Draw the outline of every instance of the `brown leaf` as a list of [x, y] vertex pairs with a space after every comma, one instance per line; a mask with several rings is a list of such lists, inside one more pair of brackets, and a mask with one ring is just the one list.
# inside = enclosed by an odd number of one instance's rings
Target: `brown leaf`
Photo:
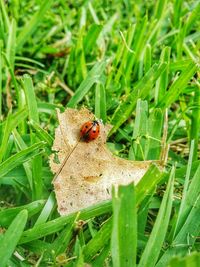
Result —
[[[91, 112], [84, 108], [80, 110], [72, 109], [69, 108], [63, 113], [58, 112], [59, 126], [56, 130], [53, 150], [58, 151], [58, 156], [60, 164], [55, 163], [53, 155], [50, 158], [51, 171], [58, 174], [53, 182], [58, 205], [58, 210], [61, 215], [65, 215], [98, 203], [111, 198], [111, 191], [112, 185], [117, 186], [120, 184], [128, 184], [133, 181], [137, 183], [147, 170], [151, 162], [149, 161], [145, 161], [141, 162], [125, 160], [112, 155], [106, 146], [106, 140], [107, 134], [110, 129], [110, 125], [106, 125], [100, 124], [100, 133], [97, 139], [88, 143], [80, 141], [80, 129], [83, 123], [94, 119], [94, 116]], [[61, 165], [66, 159], [66, 161], [61, 171]]]

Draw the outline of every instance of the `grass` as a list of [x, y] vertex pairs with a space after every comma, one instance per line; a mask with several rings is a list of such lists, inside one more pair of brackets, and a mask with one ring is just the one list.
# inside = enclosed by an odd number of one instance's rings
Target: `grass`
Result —
[[[85, 266], [85, 262], [93, 266], [138, 267], [192, 266], [199, 266], [200, 200], [199, 178], [200, 174], [200, 78], [199, 73], [200, 22], [199, 18], [200, 2], [196, 0], [186, 1], [181, 0], [149, 1], [47, 1], [0, 1], [0, 171], [0, 258], [1, 266]], [[100, 119], [113, 125], [107, 144], [113, 153], [124, 158], [136, 160], [160, 160], [163, 151], [169, 147], [169, 155], [163, 172], [153, 164], [137, 185], [120, 186], [117, 192], [113, 191], [112, 200], [85, 209], [76, 214], [60, 217], [56, 208], [56, 202], [51, 182], [53, 177], [48, 162], [57, 124], [56, 107], [62, 111], [67, 107], [79, 108], [83, 106], [89, 108]]]

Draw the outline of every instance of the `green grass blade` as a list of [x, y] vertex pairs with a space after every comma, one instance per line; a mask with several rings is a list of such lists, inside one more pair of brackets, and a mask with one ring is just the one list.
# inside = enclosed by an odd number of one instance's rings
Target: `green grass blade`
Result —
[[113, 266], [120, 267], [126, 266], [127, 267], [132, 267], [136, 266], [136, 262], [137, 238], [137, 219], [136, 202], [134, 184], [131, 184], [127, 186], [119, 186], [118, 190], [117, 192], [113, 190], [113, 223], [111, 239], [111, 248]]
[[195, 5], [194, 7], [192, 11], [193, 12], [190, 12], [185, 25], [184, 25], [186, 29], [185, 33], [188, 34], [190, 32], [196, 21], [196, 19], [197, 19], [200, 12], [200, 3], [197, 3], [196, 7]]
[[42, 223], [45, 223], [48, 219], [52, 212], [55, 206], [55, 197], [53, 191], [49, 196], [42, 211], [41, 212], [34, 226], [38, 225]]
[[89, 241], [84, 248], [83, 251], [84, 258], [85, 262], [90, 262], [92, 259], [98, 252], [100, 250], [109, 242], [112, 228], [112, 222], [111, 218], [107, 221], [106, 221], [98, 232], [94, 237], [94, 238]]
[[166, 47], [162, 50], [161, 57], [161, 61], [162, 63], [165, 62], [167, 63], [167, 66], [165, 70], [160, 76], [156, 83], [155, 94], [155, 102], [157, 103], [162, 99], [163, 95], [165, 95], [167, 88], [169, 80], [169, 73], [170, 55], [171, 51], [170, 47]]
[[110, 244], [109, 244], [105, 246], [102, 250], [100, 254], [101, 255], [97, 255], [99, 256], [95, 258], [92, 263], [93, 265], [93, 267], [96, 267], [103, 266], [106, 261], [107, 257], [108, 258], [110, 250]]
[[[70, 223], [76, 214], [72, 214], [67, 216], [60, 217], [58, 218], [36, 226], [24, 232], [20, 241], [20, 244], [29, 242], [56, 232], [59, 231], [69, 223]], [[80, 213], [79, 218], [81, 220], [87, 220], [96, 216], [98, 216], [106, 213], [111, 211], [111, 207], [112, 207], [111, 201], [109, 201], [102, 204], [102, 203], [98, 205], [85, 209]]]
[[39, 123], [39, 117], [38, 113], [37, 102], [36, 98], [32, 81], [31, 77], [29, 75], [25, 74], [23, 77], [23, 80], [22, 80], [26, 97], [27, 104], [28, 106], [29, 116], [30, 120], [32, 120], [37, 123]]
[[11, 132], [11, 125], [10, 127], [11, 121], [11, 117], [9, 112], [6, 120], [5, 125], [5, 126], [3, 130], [4, 133], [2, 138], [0, 150], [0, 163], [1, 163], [3, 159], [6, 152], [7, 147], [7, 143]]
[[126, 97], [125, 101], [122, 102], [116, 110], [112, 118], [111, 123], [114, 126], [109, 134], [110, 135], [114, 133], [129, 117], [134, 109], [136, 105], [138, 97], [139, 98], [144, 99], [148, 96], [150, 91], [152, 87], [155, 82], [166, 68], [166, 64], [164, 63], [159, 66], [155, 63], [151, 68], [146, 74], [136, 85], [130, 94]]
[[[17, 150], [18, 152], [24, 149], [27, 149], [27, 145], [26, 144], [16, 129], [14, 129], [12, 133], [13, 135], [14, 140], [17, 147]], [[27, 162], [23, 163], [23, 164], [26, 174], [29, 184], [31, 190], [32, 190], [33, 184], [32, 177], [33, 179], [32, 175], [32, 171], [30, 162]]]
[[29, 204], [17, 207], [4, 209], [0, 211], [0, 223], [1, 227], [8, 227], [9, 225], [12, 221], [22, 210], [26, 209], [28, 212], [28, 217], [30, 218], [34, 215], [38, 213], [43, 207], [45, 203], [45, 200], [40, 200], [29, 203]]
[[84, 26], [83, 28], [81, 28], [78, 34], [78, 37], [74, 53], [75, 53], [75, 60], [80, 63], [76, 66], [75, 71], [75, 77], [74, 77], [76, 82], [79, 83], [86, 78], [87, 74], [87, 70], [85, 56], [85, 52], [83, 48], [83, 35], [85, 30]]
[[147, 73], [150, 68], [151, 68], [152, 64], [152, 48], [150, 44], [147, 44], [145, 51], [144, 60], [144, 73]]
[[31, 158], [40, 154], [41, 153], [41, 149], [45, 146], [45, 143], [43, 142], [39, 142], [21, 151], [10, 157], [6, 160], [0, 164], [0, 178], [2, 178], [10, 171], [16, 167], [27, 161]]
[[145, 99], [145, 101], [143, 101], [140, 99], [137, 100], [136, 110], [135, 125], [134, 123], [133, 134], [132, 139], [133, 139], [131, 147], [129, 153], [129, 159], [138, 160], [145, 160], [145, 150], [146, 140], [145, 136], [147, 135], [148, 117], [148, 103]]
[[[25, 74], [22, 81], [26, 98], [27, 105], [28, 107], [29, 116], [29, 120], [34, 122], [38, 124], [39, 122], [39, 116], [37, 104], [37, 101], [33, 84], [31, 77], [29, 75]], [[32, 191], [33, 200], [39, 199], [43, 198], [42, 193], [43, 189], [42, 172], [42, 159], [40, 155], [37, 155], [32, 161], [32, 177], [34, 177], [33, 182], [33, 193]], [[33, 144], [38, 141], [35, 135], [31, 130], [31, 143]]]
[[[14, 113], [10, 114], [10, 127], [11, 131], [16, 128], [19, 124], [20, 123], [24, 120], [25, 120], [28, 115], [27, 109], [25, 108], [21, 110], [16, 112], [17, 113]], [[7, 120], [3, 121], [5, 122], [2, 122], [1, 126], [5, 128], [5, 126], [7, 122]]]
[[[130, 53], [129, 56], [128, 58], [127, 56], [127, 62], [124, 71], [125, 78], [128, 82], [129, 85], [131, 78], [131, 74], [133, 70], [133, 76], [136, 77], [137, 77], [138, 65], [140, 61], [140, 58], [145, 46], [145, 42], [147, 37], [146, 33], [147, 23], [147, 16], [145, 15], [144, 17], [137, 21], [135, 29], [134, 36], [133, 44], [131, 48], [133, 49], [134, 53]], [[134, 66], [134, 70], [133, 68]]]
[[102, 119], [105, 124], [106, 121], [106, 97], [105, 88], [103, 84], [99, 83], [96, 85], [95, 96], [95, 116], [100, 119]]
[[138, 183], [136, 186], [136, 196], [137, 204], [141, 203], [143, 199], [155, 189], [157, 185], [160, 181], [162, 177], [162, 174], [158, 167], [156, 165], [152, 164], [147, 171], [140, 181]]
[[[119, 82], [120, 80], [120, 79], [124, 73], [124, 70], [126, 67], [127, 62], [129, 57], [134, 57], [135, 52], [131, 50], [130, 49], [135, 31], [135, 26], [137, 25], [131, 25], [127, 31], [126, 36], [126, 41], [124, 38], [124, 44], [119, 46], [120, 48], [113, 63], [114, 71], [115, 73], [113, 74], [115, 82]], [[120, 62], [120, 65], [118, 69], [117, 66], [119, 64]], [[110, 84], [110, 81], [109, 82]]]
[[2, 101], [3, 97], [2, 99], [3, 90], [2, 86], [3, 72], [3, 65], [2, 54], [3, 46], [3, 42], [4, 41], [0, 40], [0, 122], [2, 119]]
[[17, 82], [14, 72], [14, 70], [11, 66], [6, 54], [3, 51], [2, 53], [3, 57], [9, 72], [12, 79], [13, 84], [16, 92], [17, 100], [17, 102], [20, 109], [21, 107], [21, 102], [22, 102], [21, 100], [20, 89]]
[[50, 148], [51, 148], [53, 144], [53, 140], [52, 136], [37, 123], [35, 121], [31, 120], [29, 123], [31, 127], [35, 130], [36, 134], [37, 137], [42, 141], [46, 142]]
[[154, 18], [158, 19], [158, 20], [162, 18], [164, 11], [165, 13], [166, 8], [167, 0], [160, 0], [156, 1], [155, 11], [154, 16]]
[[193, 140], [194, 140], [195, 144], [194, 145], [194, 157], [193, 155], [194, 160], [197, 160], [198, 158], [198, 146], [200, 138], [199, 134], [200, 130], [200, 94], [200, 85], [198, 82], [197, 86], [198, 85], [195, 91], [193, 106], [191, 117], [191, 124], [190, 137], [190, 141]]
[[188, 216], [187, 217], [185, 222], [183, 226], [171, 245], [165, 252], [157, 264], [156, 267], [165, 267], [173, 257], [178, 255], [183, 256], [184, 256], [188, 253], [188, 249], [193, 246], [196, 239], [200, 231], [200, 223], [199, 219], [200, 207], [200, 194], [199, 194]]
[[199, 267], [200, 265], [200, 253], [194, 252], [189, 255], [183, 258], [179, 257], [177, 257], [171, 260], [168, 266], [169, 267]]
[[11, 68], [14, 73], [15, 52], [16, 40], [16, 23], [14, 19], [12, 19], [12, 21], [10, 25], [9, 33], [8, 38], [6, 50], [6, 55], [9, 62]]
[[[177, 220], [174, 234], [176, 237], [177, 232], [179, 232], [181, 227], [182, 227], [184, 223], [186, 218], [185, 217], [186, 207], [185, 209], [187, 199], [188, 197], [188, 189], [190, 178], [191, 169], [192, 165], [193, 158], [194, 146], [194, 139], [191, 144], [189, 158], [187, 167], [186, 176], [184, 182], [184, 186], [182, 195], [182, 199], [181, 204], [180, 206]], [[194, 202], [193, 204], [195, 204]]]
[[175, 0], [174, 2], [174, 6], [173, 11], [174, 9], [173, 19], [173, 23], [175, 28], [179, 28], [180, 21], [182, 8], [183, 0]]
[[106, 65], [106, 62], [104, 61], [100, 61], [102, 62], [97, 62], [90, 71], [89, 71], [87, 76], [83, 81], [78, 88], [75, 93], [70, 100], [67, 105], [67, 107], [75, 107], [83, 98], [88, 92], [94, 84], [100, 81], [101, 77]]
[[23, 231], [27, 220], [28, 214], [27, 210], [22, 210], [15, 218], [7, 230], [3, 237], [0, 241], [0, 257], [1, 267], [6, 267], [8, 262], [8, 261], [15, 250]]
[[51, 6], [53, 4], [53, 0], [48, 0], [50, 1], [46, 1], [42, 2], [40, 8], [32, 17], [26, 24], [20, 32], [19, 36], [17, 36], [17, 50], [21, 49], [21, 48], [27, 41], [30, 37], [36, 30], [39, 24], [44, 18], [44, 16], [47, 11]]
[[177, 100], [179, 96], [183, 91], [187, 85], [188, 82], [193, 76], [197, 70], [198, 68], [197, 64], [193, 63], [190, 63], [187, 68], [180, 74], [179, 78], [175, 80], [175, 81], [171, 86], [167, 92], [163, 97], [161, 101], [158, 103], [158, 107], [165, 108], [169, 107], [173, 102]]
[[[188, 190], [185, 197], [184, 206], [181, 204], [184, 208], [181, 213], [180, 216], [181, 216], [179, 222], [179, 228], [177, 225], [177, 232], [179, 232], [181, 227], [182, 227], [186, 220], [193, 206], [194, 206], [197, 199], [200, 193], [199, 185], [200, 169], [200, 163], [192, 179]], [[188, 176], [190, 170], [186, 170], [188, 174], [185, 175]], [[189, 169], [191, 168], [188, 166]], [[191, 164], [187, 164], [189, 165]]]
[[10, 23], [8, 13], [7, 15], [6, 6], [4, 0], [0, 0], [0, 6], [1, 8], [4, 21], [4, 24], [6, 32], [7, 34], [9, 31]]
[[163, 113], [161, 109], [155, 108], [151, 114], [150, 115], [148, 121], [148, 128], [147, 145], [145, 149], [145, 159], [148, 160], [159, 160], [160, 156], [161, 148], [161, 138], [163, 126]]
[[152, 231], [139, 263], [138, 267], [151, 267], [155, 266], [156, 262], [158, 259], [164, 240], [167, 230], [171, 213], [173, 197], [173, 191], [174, 185], [173, 187], [175, 170], [173, 167], [171, 173], [167, 188], [162, 201], [156, 220]]
[[88, 32], [84, 39], [84, 46], [85, 54], [90, 53], [92, 49], [93, 50], [95, 46], [99, 35], [102, 30], [103, 27], [102, 26], [97, 24], [93, 24], [88, 31]]
[[[15, 60], [18, 62], [19, 61], [25, 62], [29, 62], [29, 63], [37, 65], [42, 68], [46, 67], [45, 66], [44, 64], [38, 61], [31, 58], [19, 56], [15, 56]], [[30, 66], [32, 66], [31, 64]]]
[[63, 230], [57, 238], [52, 245], [53, 246], [49, 249], [53, 250], [56, 256], [61, 254], [65, 252], [68, 245], [72, 237], [73, 233], [74, 225], [75, 227], [74, 222], [70, 222]]

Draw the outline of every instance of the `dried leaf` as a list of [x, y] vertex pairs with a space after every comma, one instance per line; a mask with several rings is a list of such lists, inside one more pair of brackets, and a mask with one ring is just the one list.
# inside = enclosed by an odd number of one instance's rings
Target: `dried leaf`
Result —
[[[63, 113], [58, 112], [59, 126], [56, 130], [53, 150], [58, 151], [59, 164], [54, 161], [54, 156], [51, 154], [50, 161], [51, 169], [54, 174], [59, 173], [56, 177], [53, 182], [58, 205], [58, 210], [61, 215], [65, 215], [98, 203], [111, 198], [111, 191], [112, 185], [117, 186], [122, 184], [124, 185], [134, 181], [136, 183], [138, 182], [147, 170], [151, 162], [147, 161], [139, 162], [122, 159], [112, 155], [106, 146], [106, 138], [111, 126], [100, 124], [100, 133], [97, 139], [88, 143], [80, 141], [80, 129], [83, 123], [94, 119], [94, 116], [91, 112], [84, 108], [80, 110], [72, 109], [69, 108]], [[61, 165], [66, 159], [66, 161], [61, 171]]]

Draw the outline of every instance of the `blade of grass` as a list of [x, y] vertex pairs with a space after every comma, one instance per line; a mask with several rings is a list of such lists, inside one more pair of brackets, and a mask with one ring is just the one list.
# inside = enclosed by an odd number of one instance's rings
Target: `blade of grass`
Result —
[[101, 252], [99, 256], [98, 254], [98, 258], [97, 256], [92, 263], [93, 265], [91, 266], [96, 267], [103, 266], [106, 261], [107, 257], [108, 258], [110, 250], [110, 245], [109, 243], [105, 246], [104, 247]]
[[33, 157], [36, 156], [42, 152], [41, 150], [45, 145], [45, 143], [43, 142], [39, 142], [17, 153], [10, 157], [6, 160], [0, 164], [0, 178], [2, 178], [10, 171], [16, 167], [29, 160]]
[[74, 217], [70, 223], [65, 227], [59, 235], [54, 241], [51, 245], [50, 249], [54, 251], [55, 255], [57, 256], [65, 252], [72, 237], [74, 228], [75, 226], [75, 220], [78, 219]]
[[[39, 115], [38, 110], [36, 97], [31, 77], [29, 75], [25, 74], [23, 77], [22, 83], [23, 85], [26, 98], [27, 106], [28, 106], [29, 118], [30, 121], [33, 121], [38, 124], [39, 122]], [[32, 161], [32, 167], [33, 187], [33, 193], [32, 191], [33, 200], [35, 200], [43, 198], [42, 193], [43, 189], [42, 172], [42, 160], [41, 155], [37, 155]], [[33, 144], [38, 141], [35, 135], [31, 130], [31, 143]]]
[[76, 65], [75, 76], [74, 78], [77, 83], [79, 83], [87, 77], [87, 70], [85, 56], [85, 52], [83, 48], [83, 36], [85, 29], [84, 27], [79, 30], [79, 31], [77, 40], [75, 50], [75, 61], [79, 62], [80, 63]]
[[106, 120], [106, 97], [105, 88], [103, 84], [99, 83], [96, 85], [95, 96], [95, 116], [98, 118], [102, 119], [102, 120], [105, 124]]
[[83, 253], [85, 262], [91, 262], [92, 258], [97, 254], [99, 250], [103, 248], [108, 242], [110, 238], [112, 227], [112, 222], [111, 217], [110, 219], [106, 221], [98, 232], [86, 245], [83, 250]]
[[[135, 31], [135, 26], [137, 25], [131, 25], [128, 30], [126, 34], [126, 40], [123, 35], [121, 32], [122, 37], [123, 36], [122, 41], [123, 39], [123, 45], [120, 44], [121, 49], [119, 51], [113, 63], [114, 72], [116, 72], [116, 74], [114, 73], [115, 74], [114, 77], [115, 82], [119, 82], [120, 79], [123, 74], [123, 72], [126, 67], [127, 60], [130, 55], [136, 53], [132, 50], [130, 50], [131, 45], [133, 40], [133, 38]], [[120, 64], [119, 68], [117, 68], [119, 62]], [[107, 84], [110, 84], [110, 80], [109, 83]]]
[[190, 139], [190, 143], [193, 138], [195, 143], [194, 146], [194, 157], [193, 155], [194, 160], [197, 160], [198, 158], [198, 147], [200, 136], [199, 138], [200, 126], [200, 90], [200, 85], [197, 81], [197, 86], [198, 86], [195, 91], [194, 96], [194, 102], [193, 104], [194, 106], [192, 110], [191, 118], [191, 122]]
[[50, 1], [45, 1], [41, 3], [40, 9], [35, 13], [29, 21], [27, 21], [26, 25], [24, 25], [20, 32], [19, 36], [17, 36], [17, 45], [16, 49], [19, 50], [21, 49], [23, 45], [27, 42], [28, 38], [35, 32], [39, 24], [40, 23], [41, 23], [45, 16], [44, 16], [48, 9], [50, 8], [54, 1], [52, 0], [48, 0]]
[[[56, 219], [38, 225], [24, 232], [22, 237], [20, 241], [20, 244], [26, 243], [51, 234], [61, 230], [64, 227], [69, 223], [70, 223], [73, 217], [77, 215], [73, 213], [73, 214], [66, 216], [60, 217]], [[79, 219], [82, 220], [87, 220], [93, 217], [101, 215], [111, 211], [111, 201], [107, 201], [107, 202], [99, 204], [89, 208], [83, 210], [80, 214]]]
[[152, 48], [150, 44], [147, 44], [146, 46], [144, 58], [144, 73], [147, 73], [151, 67], [152, 65]]
[[176, 101], [180, 94], [182, 93], [186, 86], [188, 82], [193, 76], [197, 70], [198, 68], [197, 64], [193, 63], [190, 63], [187, 68], [180, 74], [179, 78], [175, 80], [175, 81], [171, 86], [167, 92], [163, 97], [158, 104], [158, 107], [160, 107], [164, 109], [169, 107], [174, 101]]
[[13, 73], [14, 71], [15, 54], [16, 38], [16, 23], [15, 19], [12, 19], [12, 21], [10, 25], [8, 39], [6, 49], [6, 55], [9, 62], [9, 64], [12, 70]]
[[100, 81], [102, 74], [106, 66], [106, 62], [104, 61], [100, 61], [102, 62], [97, 62], [93, 67], [88, 73], [87, 77], [82, 82], [78, 88], [75, 93], [70, 100], [67, 105], [67, 107], [75, 107], [83, 98], [88, 92], [94, 84], [95, 83], [99, 81]]
[[168, 266], [169, 267], [199, 267], [200, 265], [200, 253], [196, 252], [193, 252], [193, 253], [183, 258], [179, 257], [177, 257], [171, 260]]
[[6, 267], [8, 261], [15, 250], [16, 247], [21, 236], [27, 221], [28, 214], [27, 210], [22, 210], [15, 218], [4, 235], [3, 237], [0, 241], [0, 259], [1, 265], [2, 267]]
[[34, 225], [34, 226], [38, 225], [42, 223], [45, 223], [51, 214], [55, 206], [55, 202], [56, 204], [54, 193], [52, 192], [49, 196], [42, 211], [41, 212]]
[[179, 210], [178, 217], [176, 222], [176, 226], [174, 232], [174, 237], [180, 230], [180, 229], [183, 225], [185, 221], [185, 208], [187, 199], [187, 195], [189, 183], [191, 170], [193, 158], [194, 148], [194, 140], [192, 140], [190, 148], [190, 152], [189, 157], [186, 174], [182, 196], [182, 199], [181, 204]]
[[36, 132], [37, 137], [42, 141], [45, 141], [48, 145], [51, 148], [53, 145], [53, 141], [54, 141], [51, 135], [45, 130], [37, 123], [35, 121], [31, 120], [29, 123], [30, 125]]
[[26, 100], [28, 107], [29, 116], [30, 120], [32, 120], [37, 123], [39, 123], [39, 117], [38, 113], [37, 102], [36, 98], [32, 81], [31, 77], [29, 75], [25, 74], [23, 77], [22, 83], [23, 83], [25, 95], [26, 95]]
[[170, 47], [166, 47], [162, 50], [161, 55], [161, 63], [166, 62], [167, 64], [166, 68], [160, 76], [156, 83], [155, 92], [155, 102], [157, 103], [162, 99], [163, 95], [165, 95], [167, 88], [169, 80], [169, 73], [170, 55], [171, 51]]
[[22, 107], [21, 101], [22, 102], [21, 98], [20, 89], [17, 82], [16, 78], [14, 74], [14, 71], [11, 66], [6, 54], [3, 52], [2, 51], [3, 58], [4, 56], [4, 60], [6, 64], [6, 65], [11, 77], [13, 84], [15, 89], [16, 95], [18, 106], [19, 108], [23, 108]]
[[[129, 86], [129, 84], [131, 80], [131, 73], [133, 70], [133, 74], [134, 78], [137, 77], [138, 65], [139, 64], [141, 55], [144, 49], [145, 44], [147, 37], [146, 33], [147, 23], [147, 15], [145, 15], [145, 16], [138, 20], [135, 27], [134, 38], [132, 47], [131, 47], [134, 52], [135, 53], [130, 53], [129, 57], [127, 57], [127, 62], [124, 71], [125, 78]], [[134, 65], [134, 70], [133, 68]]]
[[38, 61], [31, 58], [19, 56], [15, 56], [15, 60], [18, 61], [29, 62], [36, 65], [41, 66], [39, 67], [43, 68], [46, 66], [44, 64]]
[[[16, 129], [14, 129], [12, 133], [13, 135], [14, 140], [17, 147], [17, 152], [18, 152], [24, 149], [27, 149], [27, 145], [26, 144]], [[26, 174], [29, 184], [31, 191], [33, 187], [33, 182], [32, 171], [30, 162], [27, 162], [23, 163], [23, 164]]]
[[163, 15], [166, 10], [166, 8], [167, 0], [160, 0], [156, 1], [155, 11], [154, 16], [154, 18], [158, 19], [158, 20], [162, 18]]
[[0, 38], [0, 123], [2, 119], [2, 98], [3, 100], [2, 95], [3, 92], [2, 88], [3, 68], [2, 52], [3, 48], [3, 42]]
[[0, 223], [1, 227], [8, 227], [9, 225], [12, 221], [21, 211], [26, 209], [28, 212], [28, 218], [30, 218], [34, 215], [38, 213], [43, 207], [46, 201], [44, 200], [40, 200], [29, 203], [29, 204], [17, 207], [4, 209], [0, 211]]
[[183, 256], [187, 254], [189, 249], [193, 247], [195, 241], [200, 231], [200, 223], [199, 219], [200, 207], [200, 193], [196, 199], [195, 203], [192, 207], [189, 214], [186, 219], [183, 226], [180, 231], [175, 238], [172, 244], [165, 252], [157, 264], [156, 267], [163, 267], [167, 266], [169, 262], [173, 257], [178, 255]]
[[141, 267], [151, 267], [155, 266], [156, 262], [158, 259], [164, 240], [167, 230], [170, 218], [172, 206], [173, 198], [173, 191], [174, 185], [173, 187], [174, 180], [175, 168], [172, 168], [169, 180], [166, 191], [163, 198], [157, 217], [152, 231], [146, 246], [144, 250], [138, 266]]
[[145, 152], [145, 148], [146, 138], [143, 137], [147, 135], [148, 117], [148, 103], [147, 101], [143, 101], [140, 99], [137, 100], [136, 111], [135, 123], [134, 125], [132, 139], [133, 139], [129, 152], [129, 159], [140, 160], [145, 160], [145, 155], [144, 157]]
[[113, 266], [120, 267], [126, 266], [127, 267], [132, 267], [136, 266], [137, 234], [137, 217], [136, 204], [134, 184], [131, 184], [127, 186], [119, 186], [118, 190], [117, 192], [113, 190], [112, 198], [113, 200], [113, 222], [111, 238], [111, 248]]
[[148, 128], [147, 145], [145, 149], [145, 159], [148, 160], [158, 160], [160, 155], [161, 147], [161, 137], [163, 126], [163, 113], [161, 109], [155, 108], [151, 114], [150, 115], [148, 121]]
[[180, 21], [182, 8], [183, 0], [175, 0], [174, 2], [174, 6], [173, 11], [174, 9], [173, 19], [173, 23], [175, 28], [179, 28]]
[[6, 33], [10, 32], [9, 31], [10, 24], [9, 17], [6, 10], [6, 6], [4, 2], [4, 0], [0, 0], [0, 4], [3, 16], [4, 21], [4, 25]]
[[110, 135], [117, 131], [118, 128], [128, 119], [135, 107], [138, 98], [144, 99], [148, 96], [151, 89], [154, 83], [159, 77], [165, 69], [166, 68], [166, 64], [164, 63], [159, 66], [155, 63], [151, 68], [146, 74], [136, 85], [132, 91], [126, 98], [118, 107], [115, 112], [111, 120], [111, 124], [115, 125], [114, 126], [110, 132], [109, 135]]
[[137, 204], [141, 203], [145, 196], [149, 194], [154, 190], [161, 179], [162, 178], [162, 174], [161, 172], [156, 165], [152, 164], [140, 181], [138, 183], [136, 186], [136, 196]]
[[7, 142], [8, 142], [11, 131], [10, 127], [11, 121], [10, 111], [7, 116], [6, 123], [5, 121], [5, 126], [3, 130], [4, 132], [2, 139], [0, 150], [0, 164], [3, 160], [4, 156], [6, 152], [7, 146]]
[[[182, 211], [180, 215], [179, 221], [179, 225], [177, 225], [177, 231], [175, 232], [179, 232], [181, 227], [183, 227], [184, 223], [186, 220], [193, 206], [194, 206], [197, 199], [200, 193], [199, 185], [200, 169], [200, 163], [193, 177], [189, 186], [189, 188], [186, 194], [184, 204], [185, 202], [184, 210], [182, 207]], [[188, 167], [186, 176], [185, 181], [185, 183], [188, 178], [190, 170], [190, 163], [188, 163]], [[181, 205], [183, 205], [182, 202]], [[178, 224], [178, 221], [177, 222]]]
[[85, 54], [88, 54], [89, 53], [94, 49], [99, 35], [102, 30], [102, 25], [96, 24], [92, 24], [88, 31], [88, 32], [84, 39], [84, 44], [83, 44], [84, 46]]

